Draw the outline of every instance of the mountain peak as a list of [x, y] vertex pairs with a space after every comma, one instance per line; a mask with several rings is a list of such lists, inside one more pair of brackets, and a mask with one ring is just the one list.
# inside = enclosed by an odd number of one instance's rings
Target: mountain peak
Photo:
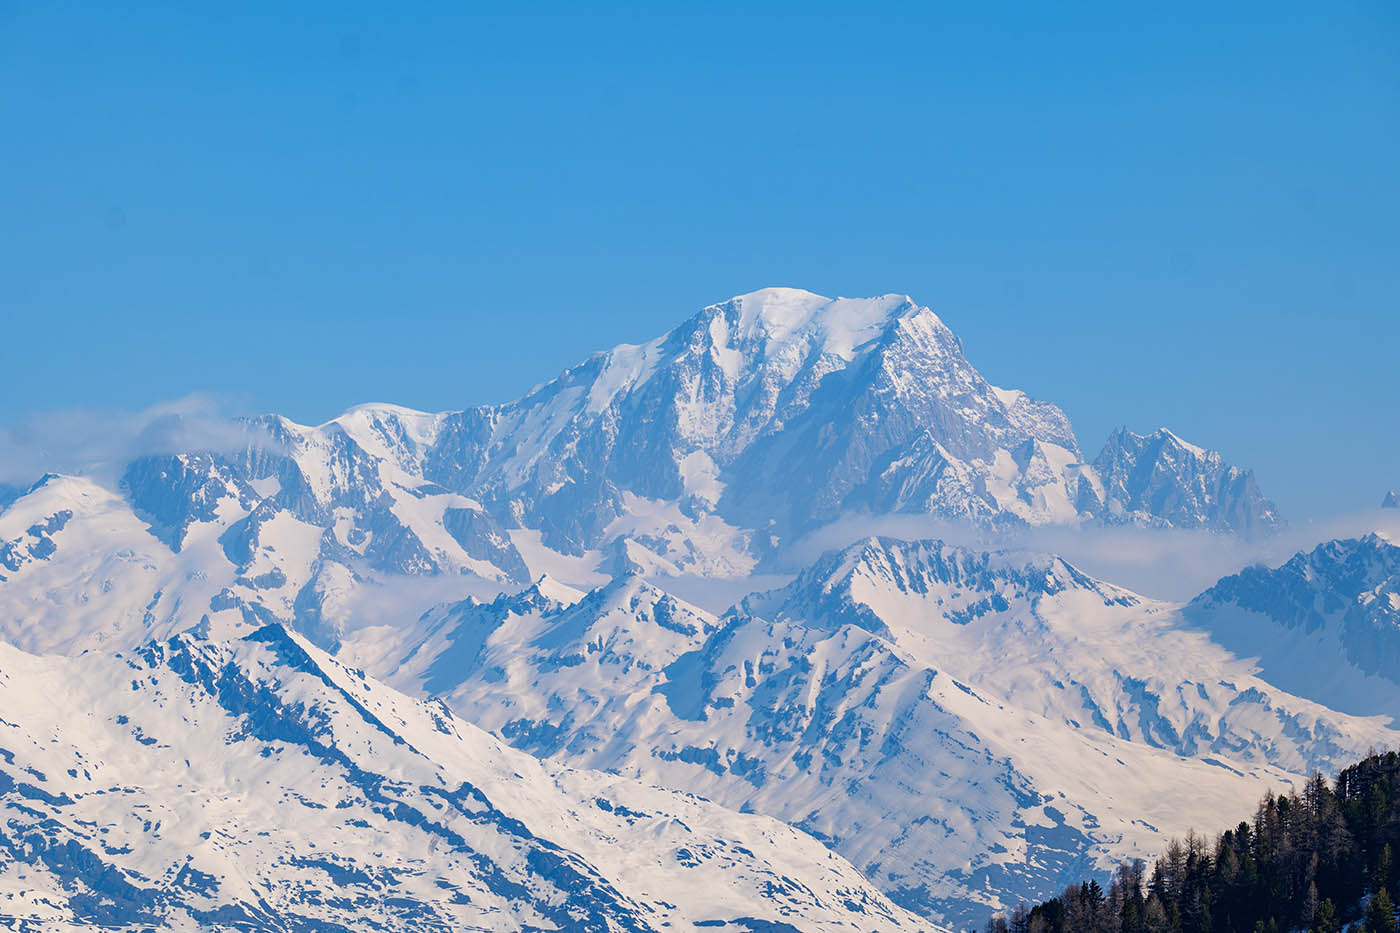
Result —
[[546, 573], [542, 573], [529, 588], [540, 595], [564, 606], [570, 606], [583, 599], [586, 593], [560, 581]]
[[1129, 447], [1144, 448], [1154, 448], [1167, 447], [1184, 451], [1200, 459], [1207, 459], [1213, 456], [1219, 456], [1218, 452], [1201, 447], [1186, 440], [1167, 427], [1163, 426], [1143, 434], [1139, 434], [1125, 425], [1119, 427], [1112, 432], [1107, 444]]
[[1381, 508], [1393, 508], [1400, 509], [1400, 495], [1394, 490], [1389, 490], [1381, 502]]
[[1261, 494], [1252, 471], [1231, 465], [1217, 452], [1188, 442], [1164, 427], [1143, 436], [1121, 426], [1111, 434], [1093, 465], [1104, 486], [1097, 510], [1105, 521], [1175, 528], [1200, 528], [1249, 536], [1274, 531], [1284, 525], [1275, 505]]
[[1173, 443], [1176, 447], [1186, 450], [1198, 458], [1206, 460], [1213, 452], [1199, 446], [1186, 441], [1166, 427], [1160, 427], [1154, 436], [1163, 437]]
[[967, 548], [932, 539], [909, 541], [891, 537], [869, 537], [828, 554], [799, 573], [786, 587], [748, 597], [738, 607], [742, 613], [781, 620], [802, 619], [808, 624], [850, 623], [885, 638], [891, 637], [889, 622], [901, 614], [891, 608], [908, 599], [920, 606], [904, 614], [913, 616], [938, 615], [963, 624], [995, 611], [1005, 611], [1018, 602], [1029, 605], [1072, 589], [1093, 593], [1106, 604], [1129, 605], [1135, 600], [1128, 592], [1098, 581], [1052, 554]]
[[855, 347], [877, 337], [887, 324], [901, 313], [919, 309], [909, 296], [892, 294], [869, 298], [830, 298], [797, 288], [772, 287], [737, 296], [706, 309], [721, 311], [734, 332], [729, 336], [733, 343], [761, 340], [780, 343], [802, 334], [811, 333], [822, 335], [823, 350], [845, 356]]
[[13, 503], [16, 510], [25, 505], [36, 514], [60, 508], [68, 508], [85, 511], [118, 502], [117, 494], [87, 476], [55, 473], [46, 473], [37, 481], [14, 497]]
[[799, 303], [820, 304], [829, 302], [831, 299], [806, 289], [784, 286], [769, 286], [733, 296], [726, 301], [717, 304], [740, 303], [750, 307], [759, 308], [769, 305], [788, 303]]
[[1328, 540], [1309, 551], [1298, 552], [1277, 568], [1259, 564], [1222, 579], [1194, 599], [1193, 606], [1231, 604], [1276, 618], [1286, 626], [1302, 626], [1311, 630], [1323, 625], [1323, 616], [1373, 602], [1399, 612], [1400, 601], [1393, 605], [1390, 599], [1365, 598], [1365, 594], [1400, 588], [1400, 548], [1383, 534], [1373, 532], [1357, 538]]
[[908, 540], [886, 536], [868, 537], [834, 554], [829, 562], [820, 562], [811, 568], [824, 578], [823, 589], [829, 591], [839, 586], [849, 587], [856, 578], [877, 579], [901, 589], [921, 591], [931, 582], [955, 582], [964, 587], [1003, 586], [1007, 580], [1026, 581], [1032, 592], [1053, 594], [1068, 588], [1079, 588], [1099, 592], [1107, 587], [1054, 554], [1031, 551], [972, 548], [948, 543], [938, 539]]

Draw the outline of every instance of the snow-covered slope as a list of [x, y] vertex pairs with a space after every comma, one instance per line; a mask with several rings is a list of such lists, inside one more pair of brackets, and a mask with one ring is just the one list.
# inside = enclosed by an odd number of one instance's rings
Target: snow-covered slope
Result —
[[1186, 609], [1188, 617], [1218, 640], [1244, 654], [1257, 656], [1264, 676], [1275, 684], [1333, 707], [1357, 713], [1400, 716], [1400, 547], [1381, 535], [1373, 534], [1361, 538], [1326, 542], [1310, 552], [1299, 553], [1278, 568], [1255, 566], [1222, 580], [1195, 599]]
[[0, 635], [10, 643], [33, 650], [71, 652], [110, 645], [126, 647], [197, 624], [225, 585], [233, 583], [233, 568], [223, 560], [217, 541], [202, 528], [187, 535], [181, 553], [175, 553], [133, 512], [129, 501], [83, 477], [47, 476], [0, 513]]
[[955, 926], [976, 922], [990, 910], [1050, 892], [1099, 863], [1155, 851], [1168, 835], [1237, 813], [1263, 792], [1400, 740], [1381, 720], [1355, 719], [1287, 694], [1255, 677], [1253, 666], [1185, 626], [1175, 609], [1096, 581], [1057, 559], [971, 552], [935, 543], [870, 539], [820, 561], [782, 590], [751, 597], [719, 619], [633, 577], [584, 595], [547, 585], [485, 603], [471, 600], [429, 613], [423, 641], [405, 650], [390, 679], [404, 687], [439, 696], [461, 714], [536, 754], [586, 767], [609, 768], [783, 819], [828, 842], [901, 904]]
[[788, 826], [615, 776], [559, 768], [514, 750], [435, 705], [413, 701], [340, 664], [278, 625], [231, 643], [182, 636], [128, 653], [39, 658], [0, 644], [0, 811], [0, 914], [27, 929], [238, 929], [345, 931], [519, 930], [928, 930], [931, 926], [892, 905], [842, 859]]

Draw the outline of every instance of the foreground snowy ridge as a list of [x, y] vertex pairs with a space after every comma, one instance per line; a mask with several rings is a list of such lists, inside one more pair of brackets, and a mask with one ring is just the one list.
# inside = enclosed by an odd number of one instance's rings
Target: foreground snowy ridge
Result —
[[0, 645], [0, 809], [0, 913], [44, 928], [350, 930], [627, 930], [691, 929], [852, 931], [937, 929], [894, 906], [846, 862], [790, 826], [621, 778], [543, 764], [457, 719], [440, 706], [411, 700], [338, 663], [278, 625], [229, 644], [181, 637], [121, 656], [37, 657]]

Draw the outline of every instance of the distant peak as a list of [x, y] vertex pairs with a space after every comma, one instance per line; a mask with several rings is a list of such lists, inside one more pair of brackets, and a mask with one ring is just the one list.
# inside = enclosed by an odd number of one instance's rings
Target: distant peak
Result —
[[1204, 458], [1208, 455], [1206, 449], [1186, 441], [1167, 428], [1163, 427], [1158, 429], [1157, 434], [1171, 440], [1178, 446], [1188, 451], [1198, 457]]
[[541, 596], [566, 606], [570, 606], [580, 601], [587, 593], [551, 577], [548, 573], [544, 573], [529, 587]]
[[84, 498], [92, 496], [105, 497], [112, 495], [110, 491], [89, 476], [47, 472], [31, 485], [21, 492], [19, 499], [41, 492], [47, 498], [80, 497]]
[[1392, 488], [1384, 497], [1381, 503], [1381, 508], [1391, 508], [1400, 509], [1400, 495]]
[[1391, 540], [1389, 536], [1380, 531], [1372, 531], [1354, 538], [1334, 539], [1320, 543], [1310, 551], [1300, 551], [1278, 569], [1284, 569], [1294, 562], [1301, 560], [1315, 565], [1321, 563], [1345, 562], [1347, 557], [1360, 553], [1379, 556], [1387, 560], [1393, 567], [1400, 569], [1400, 551]]
[[1114, 431], [1110, 437], [1109, 443], [1120, 443], [1129, 442], [1139, 445], [1156, 441], [1164, 442], [1202, 458], [1207, 458], [1211, 452], [1207, 449], [1187, 441], [1165, 426], [1145, 434], [1139, 434], [1123, 425]]
[[440, 416], [436, 413], [426, 412], [393, 403], [375, 402], [367, 402], [350, 407], [326, 424], [340, 423], [349, 420], [368, 418], [390, 418], [405, 422], [434, 421]]

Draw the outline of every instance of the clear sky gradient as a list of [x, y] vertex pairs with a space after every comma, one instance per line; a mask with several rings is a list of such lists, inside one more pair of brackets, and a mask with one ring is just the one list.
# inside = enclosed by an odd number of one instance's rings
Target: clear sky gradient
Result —
[[1142, 4], [650, 5], [598, 8], [453, 4], [81, 4], [0, 2], [0, 426], [49, 409], [140, 408], [198, 391], [240, 410], [273, 410], [316, 423], [364, 400], [441, 410], [510, 399], [598, 348], [655, 337], [709, 302], [771, 284], [835, 295], [908, 294], [942, 314], [987, 376], [1064, 406], [1091, 457], [1113, 425], [1172, 429], [1256, 469], [1264, 488], [1294, 520], [1370, 506], [1400, 480], [1400, 7], [1393, 3]]

